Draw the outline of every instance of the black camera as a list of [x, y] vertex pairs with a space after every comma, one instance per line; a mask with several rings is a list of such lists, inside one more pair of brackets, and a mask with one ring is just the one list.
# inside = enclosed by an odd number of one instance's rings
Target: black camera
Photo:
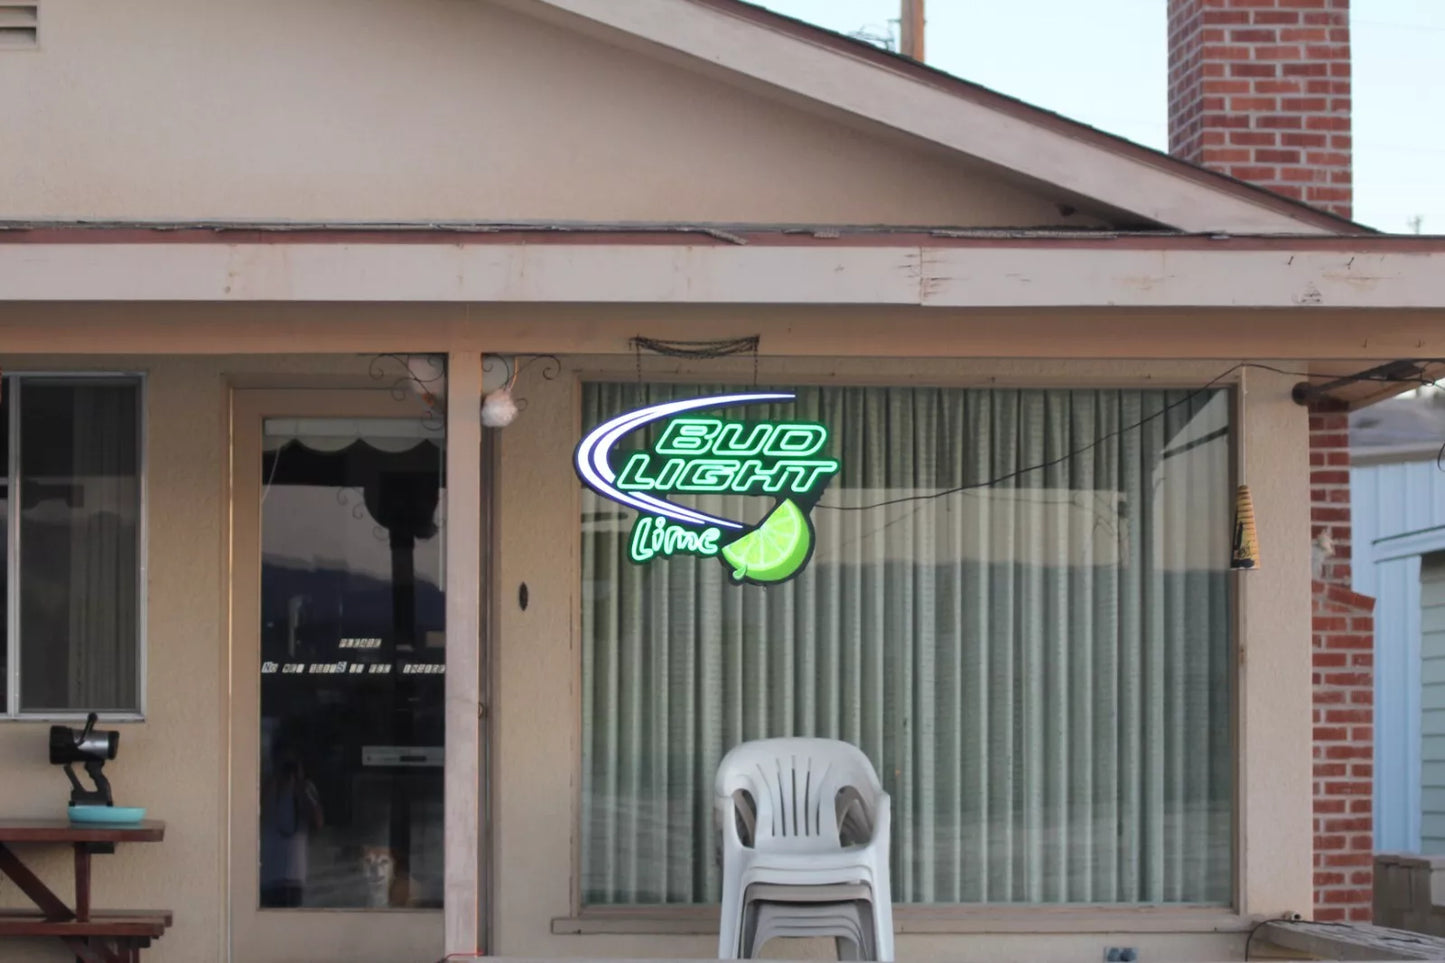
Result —
[[[52, 764], [63, 765], [72, 787], [70, 805], [113, 805], [110, 783], [102, 773], [103, 762], [116, 757], [120, 733], [113, 731], [96, 731], [94, 727], [99, 718], [93, 711], [88, 716], [84, 728], [78, 732], [73, 728], [53, 725], [50, 730], [49, 759]], [[89, 790], [83, 787], [72, 767], [76, 763], [82, 763], [95, 785], [95, 789]]]

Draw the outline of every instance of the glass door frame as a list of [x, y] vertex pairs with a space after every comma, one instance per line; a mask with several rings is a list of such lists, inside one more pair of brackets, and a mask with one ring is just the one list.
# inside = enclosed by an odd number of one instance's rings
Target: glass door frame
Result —
[[269, 417], [367, 418], [421, 418], [425, 412], [420, 399], [397, 399], [387, 388], [295, 390], [236, 388], [232, 392], [230, 446], [230, 640], [228, 665], [230, 704], [227, 716], [229, 756], [225, 774], [227, 787], [228, 920], [230, 956], [235, 963], [276, 963], [335, 956], [366, 963], [409, 958], [422, 950], [439, 958], [444, 952], [443, 909], [388, 909], [380, 911], [295, 908], [261, 909], [259, 885], [261, 495], [264, 420]]

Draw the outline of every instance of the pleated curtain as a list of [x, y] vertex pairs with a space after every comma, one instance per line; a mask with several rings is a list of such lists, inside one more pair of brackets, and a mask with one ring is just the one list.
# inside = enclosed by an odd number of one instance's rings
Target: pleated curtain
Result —
[[[1231, 894], [1230, 596], [1227, 569], [1231, 492], [1228, 395], [1219, 391], [803, 387], [793, 404], [721, 412], [721, 418], [817, 420], [832, 429], [829, 450], [843, 465], [813, 513], [816, 553], [800, 577], [776, 587], [739, 586], [719, 560], [680, 556], [635, 566], [625, 551], [634, 513], [585, 491], [582, 524], [582, 890], [589, 905], [715, 903], [721, 890], [711, 785], [721, 756], [737, 742], [779, 735], [847, 739], [867, 752], [893, 801], [893, 892], [905, 903], [1224, 904]], [[588, 383], [583, 390], [586, 427], [648, 403], [739, 389], [720, 386]], [[772, 505], [768, 497], [673, 496], [719, 515], [754, 524]], [[622, 446], [647, 447], [655, 438], [641, 432]]]

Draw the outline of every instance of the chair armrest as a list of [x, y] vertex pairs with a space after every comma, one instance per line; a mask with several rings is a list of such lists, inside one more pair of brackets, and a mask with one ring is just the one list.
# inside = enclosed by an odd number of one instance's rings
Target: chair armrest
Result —
[[841, 843], [846, 846], [864, 845], [873, 837], [875, 819], [866, 800], [854, 787], [847, 787], [839, 793], [836, 814], [836, 822]]
[[[715, 812], [718, 828], [728, 842], [734, 846], [741, 847], [751, 845], [756, 836], [756, 815], [744, 801], [737, 799], [735, 793], [730, 796], [715, 796]], [[747, 839], [743, 839], [738, 831], [737, 820], [741, 818]]]
[[723, 796], [715, 799], [714, 814], [717, 865], [721, 867], [725, 865], [725, 852], [739, 848], [741, 844], [734, 821], [731, 802]]
[[880, 791], [877, 800], [877, 811], [875, 815], [872, 835], [869, 841], [882, 844], [885, 848], [890, 844], [891, 828], [891, 798], [886, 792]]

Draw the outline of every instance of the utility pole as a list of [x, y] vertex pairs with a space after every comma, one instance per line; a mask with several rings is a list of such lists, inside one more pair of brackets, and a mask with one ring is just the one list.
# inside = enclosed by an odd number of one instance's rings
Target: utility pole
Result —
[[920, 62], [924, 60], [925, 50], [925, 0], [902, 0], [900, 28], [900, 52], [905, 55]]

